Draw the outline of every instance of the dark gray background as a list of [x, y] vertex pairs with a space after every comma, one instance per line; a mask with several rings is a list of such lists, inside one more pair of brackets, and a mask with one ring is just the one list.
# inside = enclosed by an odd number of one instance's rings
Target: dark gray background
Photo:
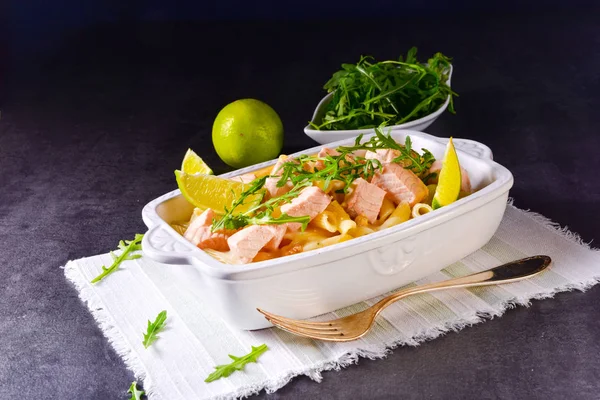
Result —
[[[473, 138], [492, 147], [496, 160], [511, 169], [516, 179], [511, 194], [517, 206], [535, 210], [581, 234], [586, 242], [600, 236], [599, 126], [600, 94], [600, 31], [596, 11], [564, 7], [559, 10], [504, 12], [449, 12], [446, 8], [404, 19], [400, 11], [366, 19], [227, 21], [112, 21], [71, 27], [55, 35], [41, 25], [33, 37], [24, 22], [29, 11], [21, 9], [0, 46], [3, 50], [0, 139], [0, 398], [95, 399], [124, 399], [133, 377], [112, 349], [59, 267], [68, 260], [113, 250], [119, 240], [145, 230], [140, 215], [143, 204], [176, 187], [173, 174], [188, 146], [200, 153], [218, 173], [228, 170], [212, 149], [210, 135], [213, 119], [223, 105], [238, 98], [253, 97], [269, 103], [280, 115], [287, 131], [284, 152], [290, 153], [315, 144], [301, 132], [323, 92], [321, 86], [342, 62], [354, 62], [362, 53], [392, 59], [415, 44], [423, 57], [439, 50], [454, 57], [453, 87], [459, 94], [456, 116], [445, 114], [427, 131], [435, 135]], [[502, 317], [437, 339], [415, 348], [398, 348], [386, 360], [364, 360], [340, 372], [327, 372], [321, 385], [300, 376], [275, 394], [258, 396], [271, 399], [338, 398], [481, 398], [596, 399], [600, 390], [600, 287], [584, 292], [563, 293], [550, 300], [534, 301], [530, 307], [510, 310]]]

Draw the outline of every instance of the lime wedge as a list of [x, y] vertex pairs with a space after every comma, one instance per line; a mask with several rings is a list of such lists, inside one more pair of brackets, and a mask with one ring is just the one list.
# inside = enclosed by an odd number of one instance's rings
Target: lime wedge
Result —
[[[175, 173], [178, 186], [183, 196], [194, 206], [203, 209], [211, 208], [216, 212], [222, 214], [225, 212], [225, 207], [230, 208], [232, 204], [249, 185], [236, 181], [222, 178], [211, 175], [207, 175], [199, 173], [195, 174], [188, 174], [177, 169]], [[264, 192], [261, 192], [248, 196], [244, 203], [236, 208], [234, 214], [243, 212], [259, 204], [263, 198]]]
[[182, 162], [181, 169], [184, 173], [189, 174], [195, 174], [197, 173], [210, 175], [214, 174], [210, 167], [192, 150], [188, 149], [186, 153]]
[[457, 200], [459, 196], [461, 187], [461, 170], [457, 154], [451, 137], [447, 145], [439, 176], [438, 183], [432, 203], [432, 208], [437, 209], [450, 204]]

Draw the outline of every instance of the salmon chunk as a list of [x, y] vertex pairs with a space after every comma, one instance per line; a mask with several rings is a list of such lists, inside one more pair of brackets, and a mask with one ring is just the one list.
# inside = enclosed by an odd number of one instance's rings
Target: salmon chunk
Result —
[[337, 150], [326, 147], [324, 147], [319, 151], [318, 156], [323, 158], [327, 156], [331, 156], [336, 157], [334, 156], [339, 156], [340, 154]]
[[[317, 156], [320, 158], [324, 158], [328, 156], [332, 156], [334, 157], [339, 155], [340, 153], [333, 149], [327, 147], [323, 147], [319, 152]], [[314, 164], [314, 169], [318, 170], [322, 170], [325, 166], [325, 162], [322, 160], [317, 160]]]
[[[305, 216], [309, 216], [311, 220], [319, 214], [324, 211], [331, 201], [330, 197], [318, 187], [314, 186], [310, 186], [301, 191], [298, 197], [294, 198], [292, 201], [281, 206], [281, 212], [296, 217]], [[290, 230], [295, 230], [300, 229], [301, 225], [300, 223], [289, 223], [288, 226]]]
[[353, 217], [356, 217], [363, 214], [371, 224], [376, 221], [384, 199], [386, 195], [386, 192], [377, 186], [368, 182], [362, 178], [358, 178], [351, 184], [351, 191], [346, 197], [345, 201], [348, 213]]
[[274, 236], [264, 247], [267, 250], [277, 250], [282, 241], [287, 230], [287, 224], [282, 224], [280, 225], [264, 225], [268, 228], [273, 232]]
[[267, 189], [266, 198], [267, 200], [274, 197], [278, 197], [285, 194], [291, 190], [295, 186], [292, 182], [288, 180], [283, 186], [279, 187], [277, 186], [277, 182], [279, 182], [279, 178], [267, 178], [265, 181], [265, 189]]
[[275, 198], [273, 197], [278, 197], [290, 191], [293, 187], [292, 181], [288, 180], [283, 186], [279, 187], [276, 185], [280, 178], [270, 177], [266, 179], [264, 186], [266, 190], [266, 199]]
[[[283, 186], [279, 187], [276, 185], [280, 178], [274, 177], [270, 177], [265, 180], [266, 197], [267, 199], [271, 198], [278, 197], [290, 191], [293, 187], [292, 182], [288, 180]], [[283, 164], [294, 160], [286, 156], [280, 156], [277, 162], [271, 171], [270, 175], [277, 176], [281, 176], [283, 172], [281, 168], [282, 168]]]
[[387, 192], [394, 201], [398, 204], [404, 201], [408, 203], [411, 207], [420, 202], [427, 197], [429, 191], [426, 185], [422, 182], [420, 178], [411, 171], [406, 169], [395, 163], [391, 163], [384, 166], [381, 171], [377, 172], [374, 176], [371, 182]]
[[[466, 194], [470, 194], [472, 191], [472, 189], [468, 173], [465, 169], [461, 167], [461, 192], [464, 192]], [[442, 166], [442, 160], [436, 160], [429, 169], [429, 173], [435, 173], [437, 174], [435, 178], [429, 179], [428, 183], [437, 183]]]
[[252, 173], [247, 173], [234, 177], [232, 177], [231, 180], [238, 181], [245, 184], [251, 183], [252, 181], [256, 179], [256, 175], [255, 175]]
[[232, 253], [241, 264], [250, 263], [255, 258], [259, 251], [275, 237], [275, 233], [271, 226], [265, 225], [252, 225], [247, 227], [246, 227], [232, 235], [227, 241]]
[[191, 222], [184, 235], [186, 239], [198, 247], [202, 249], [208, 248], [221, 251], [225, 251], [229, 249], [227, 242], [228, 238], [232, 232], [231, 231], [221, 230], [215, 232], [211, 232], [211, 228], [212, 222], [215, 217], [214, 211], [210, 208], [199, 214], [192, 217]]
[[376, 159], [380, 161], [383, 165], [387, 164], [392, 163], [394, 159], [400, 156], [400, 151], [392, 149], [377, 149], [375, 152], [371, 151], [367, 151], [364, 157], [367, 159]]

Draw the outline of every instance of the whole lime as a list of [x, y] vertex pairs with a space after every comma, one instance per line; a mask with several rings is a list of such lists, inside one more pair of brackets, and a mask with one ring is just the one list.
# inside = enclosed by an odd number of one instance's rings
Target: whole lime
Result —
[[221, 110], [214, 121], [212, 132], [213, 145], [220, 158], [228, 165], [235, 168], [241, 168], [276, 158], [282, 149], [284, 136], [283, 125], [279, 116], [270, 106], [261, 101], [254, 99], [242, 99], [230, 103]]

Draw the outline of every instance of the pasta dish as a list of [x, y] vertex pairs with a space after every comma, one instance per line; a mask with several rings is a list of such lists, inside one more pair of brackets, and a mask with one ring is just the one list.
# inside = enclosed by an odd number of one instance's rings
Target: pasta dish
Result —
[[[354, 145], [334, 148], [323, 147], [317, 154], [303, 155], [293, 158], [281, 155], [274, 166], [231, 178], [243, 183], [243, 190], [230, 205], [220, 212], [210, 209], [195, 208], [190, 220], [181, 231], [186, 239], [222, 262], [244, 264], [282, 257], [339, 243], [392, 227], [446, 205], [449, 191], [456, 190], [449, 195], [453, 201], [472, 192], [467, 171], [448, 160], [448, 148], [443, 161], [437, 160], [426, 148], [418, 152], [413, 147], [409, 136], [403, 145], [376, 129], [376, 135], [361, 144], [362, 137], [357, 138]], [[453, 168], [458, 170], [458, 175], [451, 173]], [[456, 156], [451, 140], [449, 145]]]

